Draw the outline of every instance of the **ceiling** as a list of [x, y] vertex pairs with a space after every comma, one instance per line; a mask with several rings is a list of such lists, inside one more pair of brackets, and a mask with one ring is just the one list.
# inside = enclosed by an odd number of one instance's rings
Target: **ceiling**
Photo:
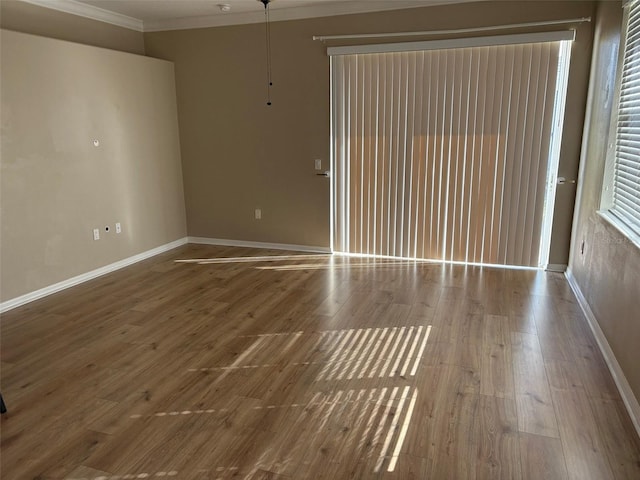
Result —
[[[141, 31], [153, 31], [252, 23], [264, 21], [264, 6], [260, 0], [22, 0], [31, 3], [95, 19]], [[375, 11], [393, 10], [473, 0], [271, 0], [269, 7], [271, 21], [285, 20]], [[223, 11], [222, 5], [229, 6], [228, 11]]]

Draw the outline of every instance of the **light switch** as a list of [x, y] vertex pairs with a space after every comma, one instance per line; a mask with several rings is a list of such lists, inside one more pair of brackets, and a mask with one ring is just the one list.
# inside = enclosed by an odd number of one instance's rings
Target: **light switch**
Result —
[[321, 170], [322, 168], [322, 160], [320, 159], [315, 159], [315, 170]]

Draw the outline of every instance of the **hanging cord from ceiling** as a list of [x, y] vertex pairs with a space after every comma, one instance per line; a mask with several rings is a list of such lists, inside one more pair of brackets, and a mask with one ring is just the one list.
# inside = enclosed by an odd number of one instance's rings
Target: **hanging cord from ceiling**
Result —
[[271, 50], [271, 43], [269, 9], [269, 4], [271, 0], [258, 0], [264, 4], [265, 12], [265, 39], [266, 53], [267, 75], [267, 105], [271, 107], [271, 88], [273, 84], [272, 81], [272, 73]]

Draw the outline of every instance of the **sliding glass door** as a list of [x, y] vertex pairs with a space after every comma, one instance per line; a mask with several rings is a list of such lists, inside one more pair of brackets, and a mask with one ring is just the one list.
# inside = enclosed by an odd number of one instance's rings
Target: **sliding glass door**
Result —
[[553, 207], [545, 198], [549, 178], [555, 178], [554, 148], [552, 140], [562, 117], [568, 64], [569, 41], [553, 41], [521, 44], [384, 53], [346, 54], [332, 56], [332, 129], [334, 146], [333, 221], [334, 251], [341, 252], [476, 263], [539, 266], [545, 210]]

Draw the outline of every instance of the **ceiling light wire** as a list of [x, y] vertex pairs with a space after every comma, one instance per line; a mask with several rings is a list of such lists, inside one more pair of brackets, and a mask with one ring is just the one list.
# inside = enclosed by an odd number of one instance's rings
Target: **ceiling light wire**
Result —
[[271, 86], [273, 85], [272, 80], [272, 70], [271, 53], [270, 24], [269, 11], [269, 7], [270, 0], [259, 0], [264, 4], [265, 12], [265, 40], [266, 52], [267, 74], [267, 105], [271, 107]]

